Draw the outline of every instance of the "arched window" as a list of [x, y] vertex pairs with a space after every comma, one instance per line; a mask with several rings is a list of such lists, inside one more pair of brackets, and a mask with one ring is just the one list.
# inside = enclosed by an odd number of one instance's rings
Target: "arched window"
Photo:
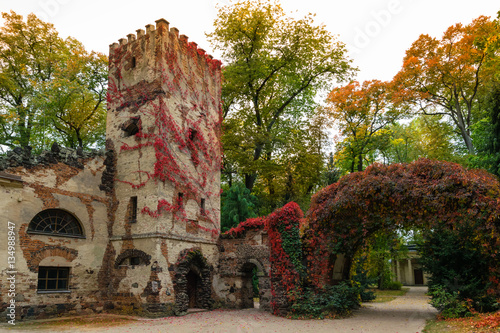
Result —
[[28, 233], [41, 234], [47, 234], [60, 236], [84, 238], [82, 227], [77, 219], [72, 215], [64, 210], [54, 209], [47, 209], [37, 214], [30, 223], [28, 229]]

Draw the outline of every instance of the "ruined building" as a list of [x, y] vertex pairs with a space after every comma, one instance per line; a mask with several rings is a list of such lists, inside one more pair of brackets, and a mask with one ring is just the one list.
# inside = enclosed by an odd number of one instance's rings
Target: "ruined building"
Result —
[[[221, 116], [220, 112], [221, 64], [191, 42], [175, 28], [169, 28], [168, 21], [160, 20], [110, 46], [106, 152], [90, 154], [53, 145], [52, 150], [33, 157], [29, 149], [16, 149], [0, 160], [0, 217], [2, 225], [0, 247], [0, 313], [6, 314], [11, 303], [15, 302], [17, 318], [44, 317], [64, 313], [86, 313], [113, 310], [166, 315], [185, 313], [188, 308], [211, 308], [218, 305], [241, 308], [253, 306], [251, 279], [252, 270], [258, 270], [260, 288], [261, 308], [267, 309], [269, 304], [269, 252], [265, 230], [257, 228], [228, 239], [220, 238], [220, 214]], [[15, 297], [11, 297], [12, 282], [6, 278], [15, 274]]]

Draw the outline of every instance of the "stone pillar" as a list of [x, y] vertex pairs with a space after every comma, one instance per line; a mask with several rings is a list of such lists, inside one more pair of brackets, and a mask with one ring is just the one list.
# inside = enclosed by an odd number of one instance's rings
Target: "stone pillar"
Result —
[[411, 262], [411, 258], [409, 259], [408, 260], [408, 265], [407, 280], [407, 284], [410, 285], [414, 285], [414, 280], [412, 264]]
[[396, 273], [397, 281], [402, 282], [401, 279], [400, 263], [399, 260], [396, 260]]

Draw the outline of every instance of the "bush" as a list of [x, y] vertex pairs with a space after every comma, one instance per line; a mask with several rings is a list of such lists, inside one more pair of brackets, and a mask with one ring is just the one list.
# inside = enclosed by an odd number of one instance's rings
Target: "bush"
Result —
[[465, 224], [455, 230], [444, 228], [429, 230], [424, 233], [424, 241], [420, 248], [421, 256], [420, 260], [425, 269], [430, 275], [429, 287], [431, 291], [432, 301], [445, 317], [453, 318], [459, 314], [465, 315], [470, 312], [463, 309], [467, 307], [483, 313], [498, 310], [495, 298], [486, 291], [492, 286], [488, 278], [490, 274], [489, 270], [492, 266], [491, 257], [488, 253], [480, 251], [483, 247], [474, 230], [474, 226]]
[[294, 299], [289, 316], [293, 318], [318, 318], [322, 319], [326, 317], [346, 316], [350, 314], [352, 310], [358, 308], [360, 305], [360, 297], [357, 288], [353, 287], [346, 283], [342, 283], [335, 286], [329, 286], [319, 291], [315, 291], [312, 289], [307, 289], [300, 294], [292, 294], [290, 298]]
[[381, 289], [384, 290], [401, 290], [402, 286], [402, 283], [398, 281], [384, 281], [384, 282]]
[[368, 272], [365, 267], [367, 259], [366, 256], [360, 256], [357, 260], [354, 271], [352, 275], [352, 280], [353, 286], [357, 288], [357, 290], [360, 295], [362, 302], [367, 302], [375, 299], [376, 297], [375, 293], [367, 288], [371, 287], [369, 286], [376, 282], [376, 278], [372, 278], [368, 277]]
[[446, 291], [444, 287], [440, 286], [434, 286], [432, 290], [429, 293], [432, 298], [431, 299], [430, 304], [438, 310], [439, 310], [442, 317], [446, 319], [449, 318], [457, 318], [464, 317], [471, 314], [466, 302], [460, 299], [458, 291], [451, 293]]

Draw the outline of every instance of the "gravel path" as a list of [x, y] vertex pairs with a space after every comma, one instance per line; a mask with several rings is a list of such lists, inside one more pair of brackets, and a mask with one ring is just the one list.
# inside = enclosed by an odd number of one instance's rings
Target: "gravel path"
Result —
[[[422, 331], [426, 320], [435, 316], [436, 312], [428, 303], [428, 297], [424, 295], [427, 289], [423, 287], [411, 287], [407, 294], [387, 303], [373, 303], [365, 304], [349, 318], [332, 320], [293, 320], [281, 318], [256, 309], [234, 310], [219, 310], [194, 313], [181, 317], [170, 317], [150, 320], [144, 319], [125, 325], [110, 327], [92, 327], [68, 330], [68, 326], [56, 332], [98, 332], [121, 333], [150, 332], [188, 333], [195, 332], [223, 332], [240, 333], [253, 332], [257, 333], [264, 332], [308, 332], [312, 333], [331, 332], [363, 332], [386, 333], [396, 332], [401, 333], [406, 332], [413, 333]], [[13, 332], [24, 332], [24, 330], [16, 330]]]

